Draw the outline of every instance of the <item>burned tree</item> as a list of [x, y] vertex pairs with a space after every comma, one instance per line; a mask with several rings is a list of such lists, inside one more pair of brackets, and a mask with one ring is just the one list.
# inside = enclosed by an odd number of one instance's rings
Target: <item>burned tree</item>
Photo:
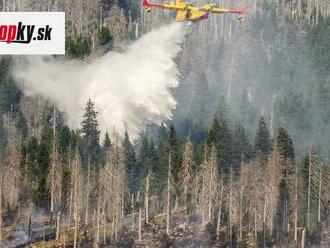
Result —
[[190, 140], [188, 140], [185, 145], [183, 156], [183, 159], [179, 176], [181, 185], [182, 193], [182, 201], [184, 205], [186, 213], [187, 216], [187, 213], [188, 215], [191, 198], [191, 194], [193, 179], [193, 169], [194, 165], [193, 156], [193, 148], [192, 144]]

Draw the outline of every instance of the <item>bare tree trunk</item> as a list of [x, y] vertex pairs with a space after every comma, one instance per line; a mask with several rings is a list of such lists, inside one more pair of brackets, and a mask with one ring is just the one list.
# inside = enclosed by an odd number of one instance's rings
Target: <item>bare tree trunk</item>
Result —
[[304, 248], [305, 246], [305, 234], [306, 228], [303, 228], [302, 233], [301, 244], [301, 248]]
[[138, 240], [141, 241], [142, 239], [142, 234], [141, 236], [142, 232], [141, 230], [142, 226], [142, 209], [140, 203], [140, 191], [138, 191], [137, 196], [137, 198], [136, 199], [139, 204], [138, 213]]
[[74, 248], [78, 247], [77, 246], [77, 238], [78, 232], [79, 222], [77, 210], [76, 209], [74, 216]]
[[67, 225], [67, 233], [69, 233], [71, 224], [72, 207], [73, 194], [74, 193], [70, 192], [69, 208], [68, 222]]
[[[79, 158], [76, 158], [75, 164], [73, 169], [74, 171], [73, 177], [72, 180], [74, 180], [73, 187], [73, 191], [72, 193], [74, 194], [73, 203], [74, 226], [74, 248], [78, 247], [77, 246], [77, 240], [79, 232], [79, 228], [80, 210], [80, 206], [81, 202], [80, 195], [81, 197], [79, 190], [80, 192], [80, 186], [81, 188], [79, 174], [80, 174], [79, 169], [80, 165], [79, 162]], [[79, 151], [75, 152], [78, 153], [78, 152]]]
[[132, 231], [136, 230], [135, 229], [135, 216], [134, 209], [135, 211], [134, 206], [134, 194], [131, 195], [131, 199], [132, 213]]
[[124, 218], [124, 196], [122, 196], [121, 201], [121, 222]]
[[[50, 208], [51, 214], [53, 217], [54, 205], [54, 187], [55, 189], [54, 182], [54, 169], [52, 169], [51, 176], [51, 190], [50, 194], [51, 200], [51, 204]], [[54, 166], [53, 164], [52, 166]]]
[[263, 247], [266, 247], [266, 213], [267, 205], [268, 189], [266, 185], [265, 199], [264, 200], [263, 216]]
[[176, 194], [175, 199], [175, 203], [174, 201], [175, 205], [174, 203], [174, 209], [177, 209], [178, 208], [178, 204], [179, 200], [178, 201], [178, 197]]
[[[199, 199], [199, 205], [201, 205], [201, 200], [204, 201], [205, 189], [205, 173], [203, 169], [202, 178], [202, 184], [201, 197]], [[207, 162], [207, 146], [205, 142], [204, 147], [205, 147], [204, 150], [204, 155], [205, 153], [204, 160], [204, 166]], [[204, 210], [203, 208], [203, 212], [202, 215], [203, 213], [202, 219], [203, 217], [203, 221], [205, 221], [205, 215]]]
[[118, 218], [117, 213], [114, 222], [115, 220], [115, 241], [118, 241]]
[[242, 228], [243, 212], [242, 214], [243, 210], [242, 212], [243, 208], [243, 190], [241, 186], [240, 189], [240, 203], [239, 218], [239, 240], [242, 240]]
[[[201, 198], [199, 198], [199, 204], [200, 206], [201, 204], [202, 203], [204, 205], [204, 204], [203, 201], [204, 202], [205, 188], [205, 175], [203, 174], [205, 174], [203, 171], [202, 180], [202, 187], [201, 194]], [[205, 214], [204, 207], [203, 205], [203, 209], [202, 216], [203, 221], [205, 221]], [[201, 203], [200, 201], [202, 201]]]
[[[50, 207], [51, 213], [53, 216], [54, 208], [54, 203], [55, 185], [55, 163], [53, 160], [52, 164], [51, 181], [51, 205]], [[56, 110], [54, 105], [53, 112], [53, 144], [52, 157], [54, 161], [55, 155], [56, 137]]]
[[60, 232], [60, 212], [57, 213], [56, 228], [56, 240], [58, 240]]
[[311, 186], [311, 172], [312, 156], [312, 152], [310, 148], [309, 160], [308, 177], [308, 187], [307, 204], [307, 228], [311, 227], [310, 226], [310, 202]]
[[142, 234], [141, 230], [142, 224], [142, 210], [140, 206], [139, 211], [139, 222], [138, 233], [139, 241], [142, 241]]
[[322, 170], [321, 168], [319, 175], [319, 187], [318, 202], [318, 223], [322, 222], [321, 221], [321, 194], [322, 190], [321, 192], [322, 188]]
[[255, 207], [254, 214], [254, 235], [256, 239], [257, 237], [257, 210]]
[[216, 236], [217, 234], [217, 239], [219, 239], [220, 231], [221, 223], [222, 207], [223, 190], [223, 184], [221, 187], [220, 200], [218, 212], [217, 225], [217, 229]]
[[148, 174], [146, 180], [146, 184], [145, 201], [145, 223], [148, 224], [149, 222], [149, 194], [150, 178], [150, 171], [149, 169]]
[[90, 186], [90, 154], [88, 157], [88, 162], [87, 175], [86, 198], [85, 219], [85, 231], [87, 231], [88, 220], [89, 210], [89, 202]]
[[230, 247], [232, 247], [232, 211], [231, 207], [232, 203], [232, 186], [233, 188], [232, 181], [232, 167], [230, 170], [230, 186], [229, 203], [229, 229], [230, 243]]
[[99, 195], [97, 210], [97, 221], [96, 219], [97, 223], [96, 222], [97, 226], [96, 235], [95, 240], [95, 247], [99, 247], [100, 241], [100, 203], [101, 205], [100, 201], [100, 197]]
[[114, 236], [115, 230], [115, 217], [113, 214], [112, 219], [112, 229], [111, 227], [112, 235], [112, 239], [115, 235]]
[[63, 247], [66, 248], [66, 234], [67, 236], [66, 230], [63, 237]]
[[102, 215], [103, 219], [103, 244], [106, 244], [106, 211], [105, 206], [105, 202], [104, 200], [103, 207], [103, 211]]
[[[208, 222], [212, 221], [211, 220], [212, 206], [212, 196], [213, 195], [209, 194], [208, 212]], [[211, 192], [213, 177], [213, 165], [211, 168], [211, 174], [209, 184], [209, 189]]]
[[166, 232], [168, 236], [170, 233], [170, 184], [171, 166], [171, 151], [169, 151], [168, 171], [167, 184], [167, 197], [166, 214]]
[[298, 216], [298, 204], [297, 206], [298, 202], [298, 168], [296, 164], [295, 184], [295, 204], [294, 208], [295, 206], [294, 213], [294, 241], [297, 242], [297, 232]]

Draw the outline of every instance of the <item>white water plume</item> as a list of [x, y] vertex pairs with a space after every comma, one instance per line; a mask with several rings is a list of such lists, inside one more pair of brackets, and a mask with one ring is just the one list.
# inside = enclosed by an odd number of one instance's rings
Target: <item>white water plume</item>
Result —
[[177, 105], [171, 91], [178, 86], [178, 79], [179, 73], [174, 59], [181, 49], [181, 43], [185, 37], [182, 25], [178, 23], [173, 23], [147, 33], [128, 47], [124, 53], [111, 52], [86, 64], [79, 61], [62, 61], [47, 57], [40, 57], [32, 56], [28, 57], [22, 62], [17, 63], [14, 73], [19, 85], [27, 95], [39, 95], [51, 101], [59, 110], [64, 112], [67, 121], [70, 126], [75, 128], [79, 127], [88, 98], [92, 99], [98, 112], [99, 123], [102, 131], [115, 129], [121, 133], [126, 130], [133, 136], [143, 129], [148, 122], [158, 123], [172, 117], [172, 111]]

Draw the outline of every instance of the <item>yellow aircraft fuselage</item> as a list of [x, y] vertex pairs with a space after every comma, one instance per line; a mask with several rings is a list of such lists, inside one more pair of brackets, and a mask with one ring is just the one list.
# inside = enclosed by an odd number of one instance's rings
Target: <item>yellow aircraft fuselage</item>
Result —
[[220, 14], [229, 13], [243, 14], [245, 11], [245, 9], [228, 9], [215, 7], [213, 4], [206, 4], [201, 7], [196, 7], [188, 3], [189, 2], [179, 1], [161, 4], [159, 3], [149, 3], [148, 0], [143, 0], [143, 6], [147, 7], [147, 12], [151, 12], [151, 7], [157, 7], [165, 9], [177, 11], [176, 17], [176, 21], [180, 21], [180, 22], [188, 20], [191, 21], [199, 21], [208, 18], [208, 14], [211, 13], [216, 13]]
[[[176, 21], [182, 22], [183, 21], [189, 20], [190, 21], [197, 21], [202, 20], [208, 18], [208, 12], [203, 11], [199, 10], [199, 8], [189, 5], [187, 2], [179, 2], [177, 3], [172, 3], [166, 4], [165, 2], [164, 7], [166, 9], [172, 9], [177, 11], [176, 17]], [[179, 10], [178, 7], [181, 7]]]

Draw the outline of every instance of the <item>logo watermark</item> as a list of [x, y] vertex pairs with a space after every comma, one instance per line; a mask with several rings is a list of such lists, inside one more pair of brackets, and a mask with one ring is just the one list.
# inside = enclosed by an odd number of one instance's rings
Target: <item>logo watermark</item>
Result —
[[0, 12], [0, 54], [65, 54], [65, 12]]

